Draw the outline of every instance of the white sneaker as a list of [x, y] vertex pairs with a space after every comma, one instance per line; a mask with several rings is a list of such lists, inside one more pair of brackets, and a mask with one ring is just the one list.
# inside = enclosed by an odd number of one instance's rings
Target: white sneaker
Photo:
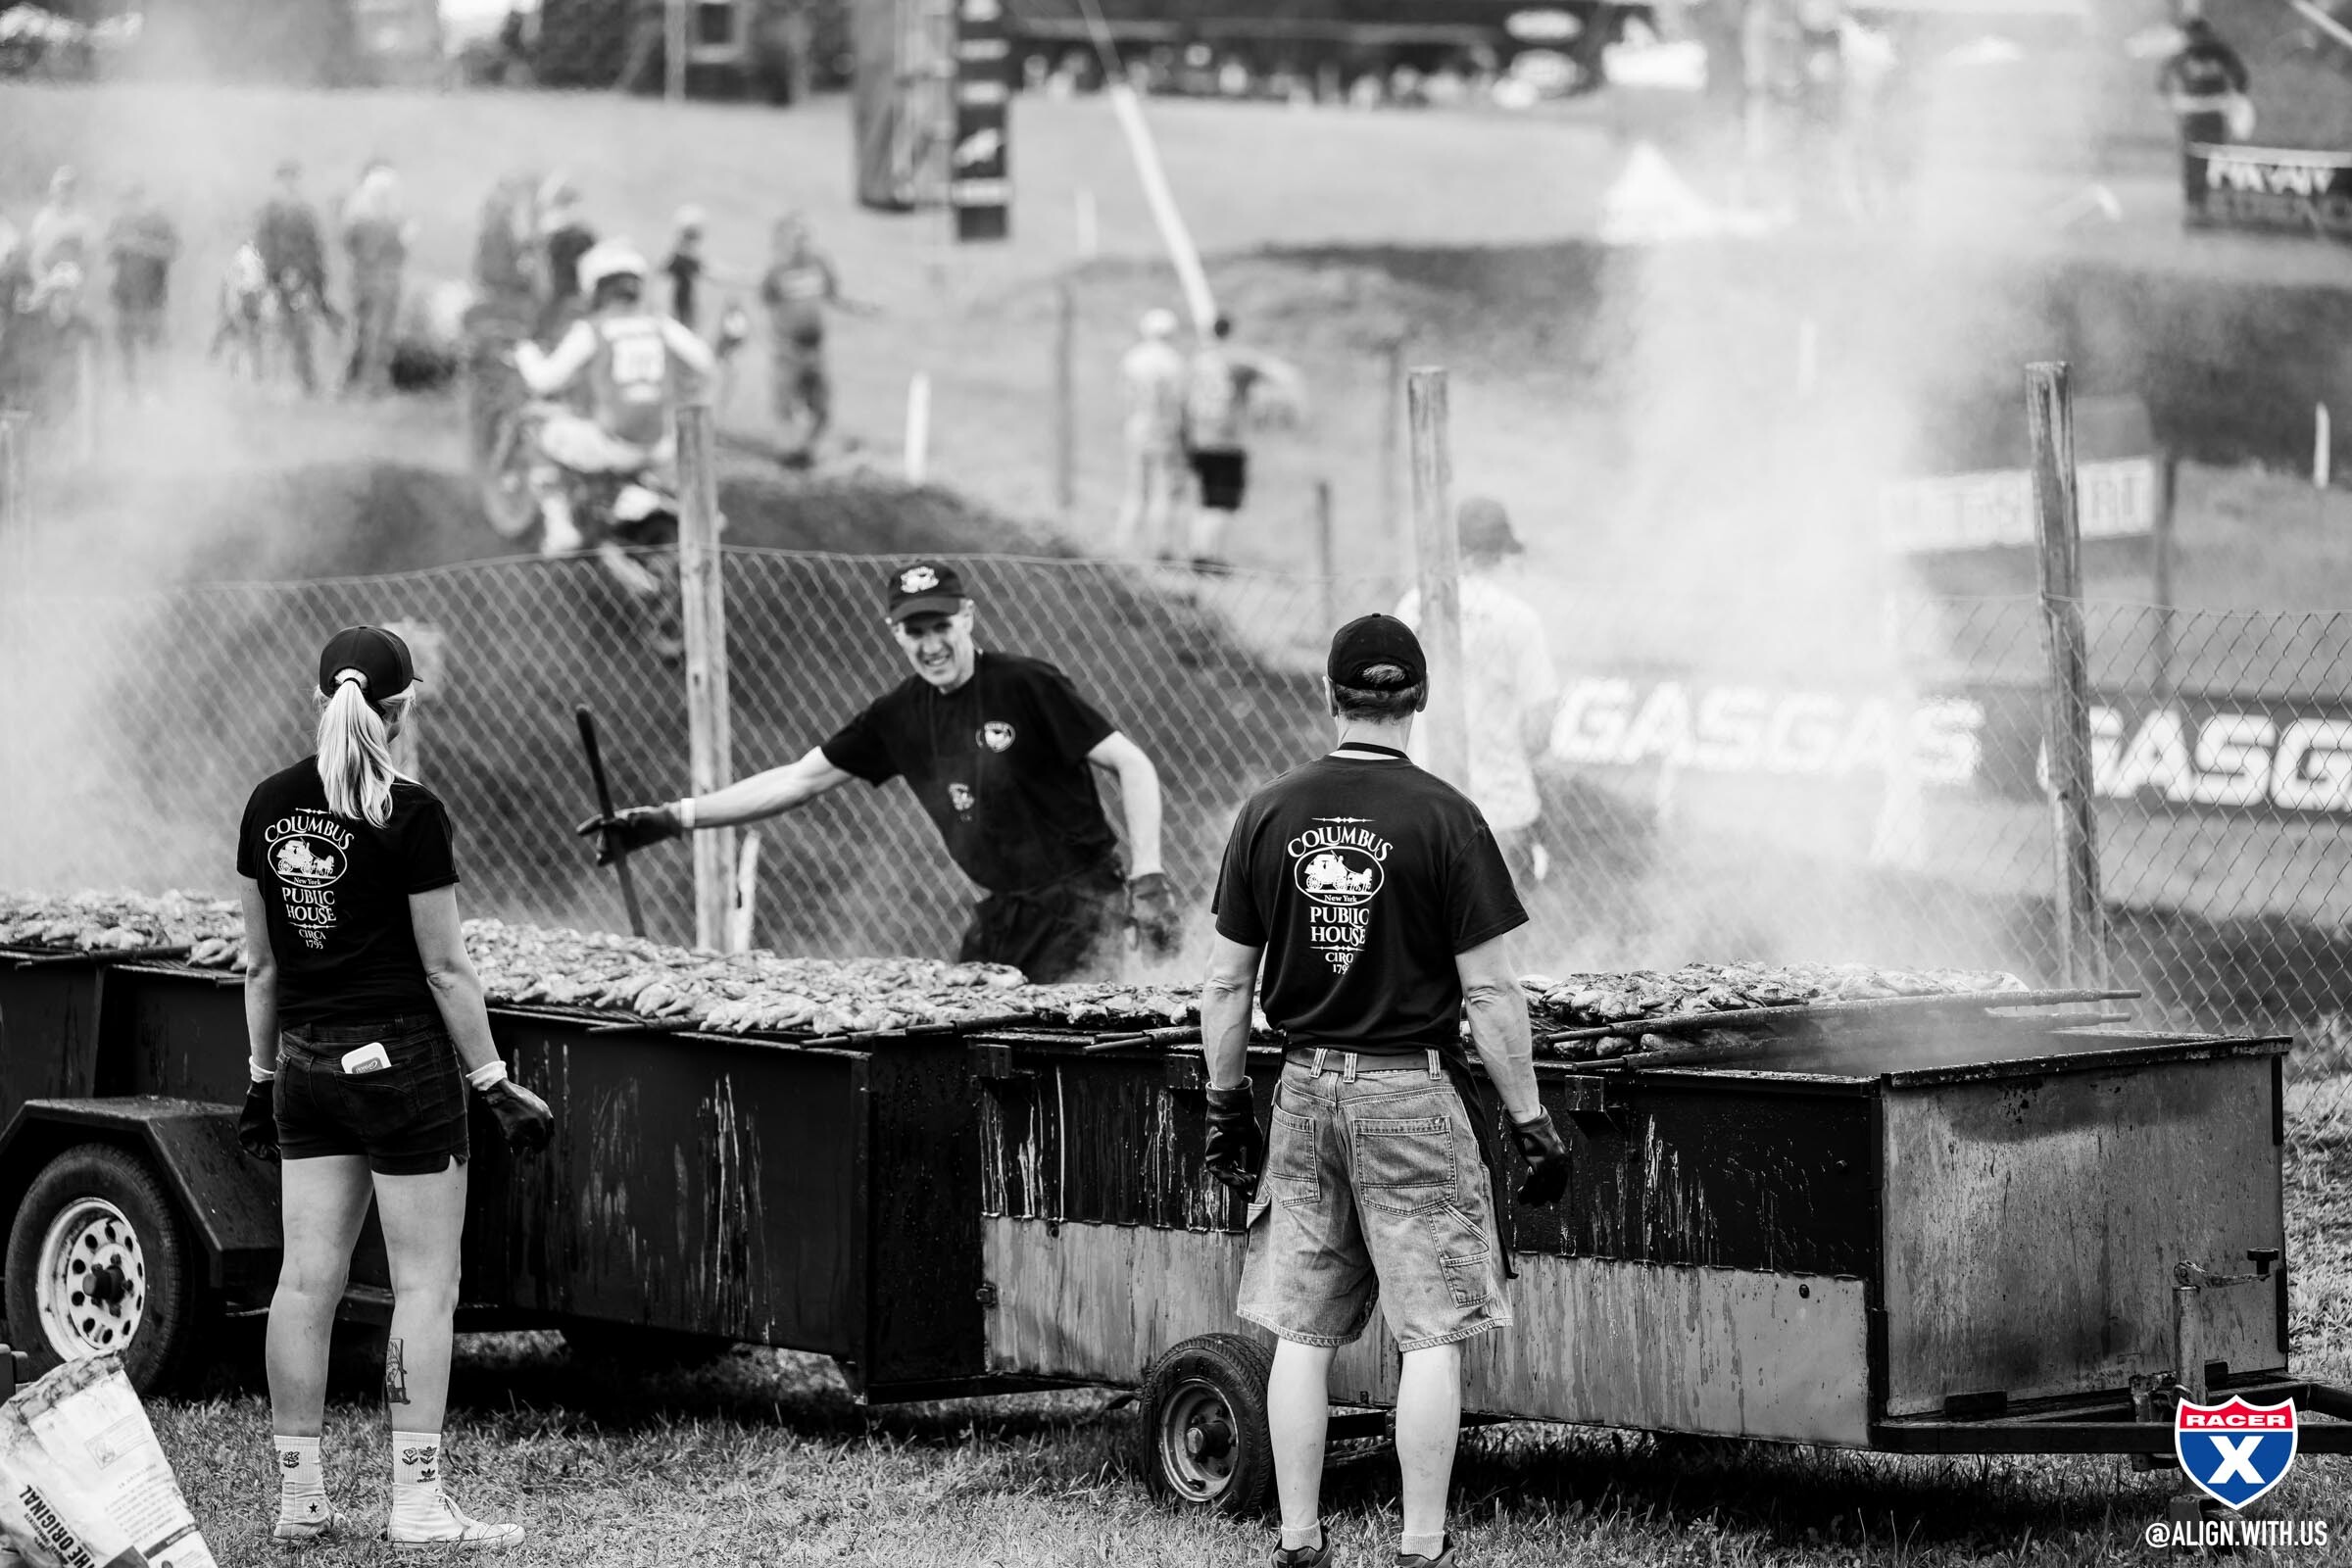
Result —
[[348, 1520], [333, 1509], [326, 1495], [322, 1493], [312, 1496], [281, 1496], [278, 1514], [271, 1533], [273, 1540], [283, 1543], [307, 1543], [339, 1536], [348, 1529]]
[[466, 1515], [444, 1491], [435, 1491], [430, 1501], [407, 1513], [396, 1507], [387, 1526], [387, 1537], [396, 1550], [451, 1548], [466, 1550], [497, 1549], [520, 1544], [525, 1532], [519, 1524], [479, 1522]]

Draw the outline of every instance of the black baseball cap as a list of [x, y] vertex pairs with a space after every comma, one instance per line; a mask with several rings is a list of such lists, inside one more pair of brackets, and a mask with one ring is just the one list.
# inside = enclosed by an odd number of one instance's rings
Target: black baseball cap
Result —
[[1326, 671], [1334, 685], [1360, 690], [1368, 688], [1363, 673], [1372, 666], [1386, 664], [1401, 667], [1408, 676], [1403, 685], [1417, 685], [1428, 679], [1425, 654], [1412, 628], [1395, 616], [1373, 612], [1347, 623], [1333, 637]]
[[888, 581], [887, 618], [894, 622], [924, 612], [954, 613], [961, 609], [968, 596], [956, 570], [937, 560], [922, 560], [892, 568]]
[[329, 639], [319, 657], [318, 690], [329, 697], [335, 693], [339, 671], [356, 668], [364, 676], [363, 693], [370, 703], [380, 703], [407, 690], [416, 677], [409, 648], [399, 636], [381, 627], [363, 625], [342, 628]]

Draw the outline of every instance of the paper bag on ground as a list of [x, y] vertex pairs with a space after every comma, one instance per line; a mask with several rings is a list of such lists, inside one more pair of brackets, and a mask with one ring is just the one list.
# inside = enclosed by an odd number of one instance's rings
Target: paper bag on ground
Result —
[[65, 1363], [0, 1407], [0, 1457], [5, 1457], [10, 1427], [22, 1423], [65, 1477], [96, 1497], [108, 1516], [154, 1568], [217, 1568], [140, 1402], [115, 1354]]
[[108, 1516], [99, 1499], [65, 1476], [12, 1405], [0, 1406], [0, 1533], [37, 1568], [146, 1568], [146, 1559]]

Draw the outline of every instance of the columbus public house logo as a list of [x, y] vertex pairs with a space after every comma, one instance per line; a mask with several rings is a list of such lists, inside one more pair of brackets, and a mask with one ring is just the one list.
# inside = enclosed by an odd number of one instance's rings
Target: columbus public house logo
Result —
[[1373, 901], [1384, 883], [1384, 864], [1393, 847], [1359, 818], [1320, 818], [1319, 824], [1291, 839], [1285, 849], [1293, 859], [1295, 884], [1307, 899], [1308, 944], [1322, 953], [1335, 971], [1345, 974], [1367, 942]]
[[276, 875], [286, 919], [308, 949], [321, 950], [336, 921], [334, 885], [343, 876], [356, 836], [353, 829], [328, 813], [303, 809], [279, 819], [265, 831], [271, 868]]
[[[2184, 1473], [2198, 1489], [2232, 1510], [2242, 1510], [2277, 1488], [2292, 1467], [2298, 1448], [2298, 1414], [2291, 1399], [2262, 1406], [2234, 1396], [2221, 1403], [2203, 1404], [2184, 1399], [2176, 1407], [2175, 1450]], [[2263, 1547], [2327, 1545], [2328, 1521], [2230, 1518], [2153, 1522], [2145, 1533], [2147, 1544], [2154, 1546]]]

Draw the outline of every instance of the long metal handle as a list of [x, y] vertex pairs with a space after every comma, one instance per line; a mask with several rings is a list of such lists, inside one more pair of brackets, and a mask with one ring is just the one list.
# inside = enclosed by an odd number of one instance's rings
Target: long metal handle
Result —
[[[575, 707], [575, 717], [591, 776], [600, 815], [610, 819], [613, 814], [612, 798], [602, 760], [596, 725], [591, 710], [584, 704]], [[614, 857], [612, 863], [621, 891], [626, 916], [632, 935], [641, 938], [647, 933], [625, 852]]]

